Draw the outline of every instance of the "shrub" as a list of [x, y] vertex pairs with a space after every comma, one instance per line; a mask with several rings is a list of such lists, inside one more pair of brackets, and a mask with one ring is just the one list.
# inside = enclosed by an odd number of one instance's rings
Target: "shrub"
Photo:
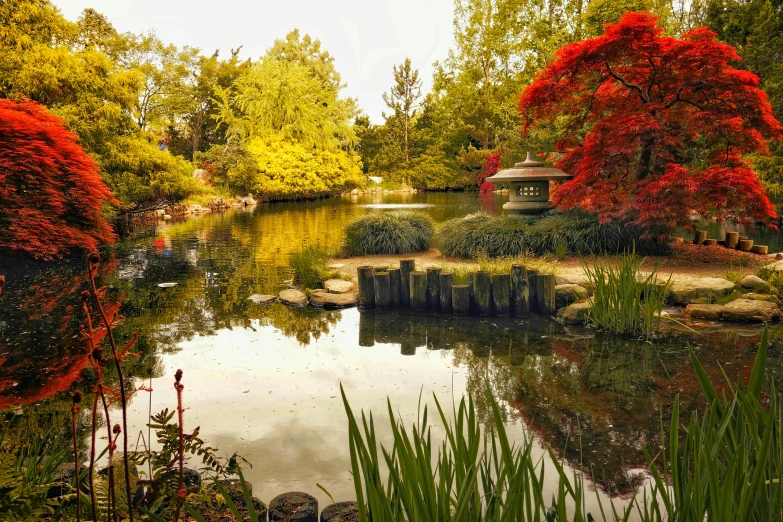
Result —
[[302, 285], [304, 288], [311, 289], [320, 288], [325, 280], [336, 278], [340, 278], [341, 274], [334, 270], [330, 270], [327, 263], [330, 256], [325, 250], [318, 246], [307, 246], [301, 251], [291, 254], [289, 259], [289, 263], [293, 271], [293, 283]]
[[386, 254], [399, 254], [425, 251], [429, 249], [434, 227], [432, 219], [426, 214], [408, 211], [395, 211], [383, 213], [372, 213], [361, 217], [348, 224], [345, 230], [350, 255]]
[[576, 211], [562, 213], [552, 212], [539, 216], [502, 215], [479, 213], [447, 221], [441, 225], [435, 237], [436, 243], [445, 256], [474, 259], [483, 256], [494, 258], [553, 254], [560, 258], [566, 255], [611, 254], [622, 252], [635, 242], [641, 254], [665, 254], [669, 252], [669, 245], [653, 240], [641, 239], [642, 231], [636, 227], [626, 226], [616, 223], [602, 224], [592, 215]]

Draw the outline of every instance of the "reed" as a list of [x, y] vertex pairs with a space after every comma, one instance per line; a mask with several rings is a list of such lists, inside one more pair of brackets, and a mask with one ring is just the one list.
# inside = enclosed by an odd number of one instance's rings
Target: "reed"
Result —
[[585, 263], [584, 268], [590, 284], [593, 288], [592, 305], [588, 313], [588, 322], [595, 327], [617, 334], [648, 338], [652, 337], [660, 331], [661, 321], [661, 314], [671, 282], [671, 277], [662, 283], [658, 278], [656, 267], [646, 276], [639, 270], [644, 260], [636, 255], [635, 245], [631, 251], [623, 254], [616, 265], [593, 263], [592, 267]]
[[290, 254], [289, 263], [293, 273], [293, 282], [308, 289], [320, 288], [325, 280], [335, 278], [341, 278], [340, 272], [335, 270], [329, 269], [328, 264], [330, 254], [321, 247], [314, 245], [310, 245], [305, 247], [298, 252]]

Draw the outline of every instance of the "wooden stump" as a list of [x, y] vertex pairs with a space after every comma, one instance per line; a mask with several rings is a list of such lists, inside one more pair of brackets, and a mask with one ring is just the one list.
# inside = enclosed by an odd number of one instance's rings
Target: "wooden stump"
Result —
[[554, 274], [538, 274], [536, 278], [536, 295], [538, 311], [541, 315], [552, 315], [556, 312], [555, 303], [555, 288], [556, 284]]
[[529, 313], [538, 313], [537, 284], [536, 280], [537, 278], [538, 271], [534, 269], [530, 269], [528, 272], [528, 280], [529, 302]]
[[489, 272], [485, 271], [478, 271], [474, 274], [473, 289], [474, 300], [479, 316], [488, 316], [492, 314], [492, 298], [491, 277]]
[[391, 303], [390, 286], [390, 276], [388, 272], [375, 271], [375, 306], [379, 309], [388, 309]]
[[425, 272], [415, 271], [410, 273], [409, 293], [410, 297], [410, 306], [412, 310], [422, 311], [426, 309], [427, 285], [427, 276]]
[[511, 278], [510, 274], [494, 274], [491, 276], [492, 290], [492, 297], [493, 309], [496, 316], [501, 317], [508, 317], [510, 314]]
[[515, 317], [527, 317], [530, 311], [529, 300], [528, 274], [526, 268], [521, 265], [513, 265], [511, 271], [511, 314]]
[[702, 245], [707, 238], [707, 231], [705, 230], [696, 230], [693, 242], [696, 245]]
[[438, 310], [440, 305], [440, 286], [439, 277], [441, 272], [441, 268], [433, 267], [429, 267], [426, 269], [427, 279], [427, 289], [426, 306], [428, 310]]
[[453, 285], [451, 290], [452, 298], [452, 307], [454, 315], [466, 315], [470, 313], [471, 305], [471, 285]]
[[739, 251], [740, 247], [740, 242], [744, 240], [748, 240], [748, 236], [746, 236], [740, 235], [738, 238], [738, 242], [736, 247]]
[[753, 246], [753, 240], [745, 239], [741, 239], [739, 242], [738, 249], [741, 251], [747, 252], [751, 250]]
[[716, 244], [718, 240], [714, 239], [705, 239], [703, 243], [704, 246], [712, 246]]
[[374, 272], [374, 267], [368, 266], [363, 266], [358, 268], [359, 306], [363, 308], [375, 308]]
[[736, 249], [739, 241], [739, 232], [726, 232], [725, 243], [726, 248]]
[[768, 246], [762, 245], [753, 245], [751, 249], [752, 252], [758, 254], [767, 255], [768, 253]]
[[390, 306], [393, 308], [399, 308], [401, 301], [401, 271], [397, 268], [390, 268], [388, 270], [390, 286]]
[[401, 291], [400, 298], [400, 306], [403, 308], [410, 308], [410, 273], [415, 271], [415, 260], [410, 259], [400, 260]]
[[439, 276], [439, 287], [440, 311], [447, 313], [452, 313], [452, 288], [454, 281], [454, 274], [451, 272], [441, 272]]

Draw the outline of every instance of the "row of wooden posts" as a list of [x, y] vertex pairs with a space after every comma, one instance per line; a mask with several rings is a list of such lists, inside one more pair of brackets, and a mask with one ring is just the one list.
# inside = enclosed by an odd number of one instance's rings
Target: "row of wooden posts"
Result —
[[506, 316], [525, 317], [532, 313], [551, 315], [555, 313], [555, 274], [544, 274], [521, 265], [513, 265], [510, 273], [492, 273], [480, 270], [469, 274], [469, 284], [455, 284], [453, 272], [444, 272], [441, 268], [430, 267], [423, 271], [415, 270], [415, 260], [401, 260], [399, 268], [363, 266], [358, 268], [359, 306], [363, 308], [391, 309], [396, 308], [418, 311], [434, 311], [459, 315]]
[[726, 232], [725, 240], [721, 241], [707, 238], [707, 230], [696, 230], [693, 243], [699, 245], [709, 246], [718, 244], [727, 248], [732, 249], [760, 254], [768, 254], [768, 246], [764, 245], [754, 245], [754, 241], [745, 236], [740, 236], [739, 232]]

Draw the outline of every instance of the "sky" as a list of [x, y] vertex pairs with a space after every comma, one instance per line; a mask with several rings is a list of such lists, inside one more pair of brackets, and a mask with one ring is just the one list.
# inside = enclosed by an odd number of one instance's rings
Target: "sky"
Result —
[[152, 30], [165, 42], [181, 46], [188, 45], [200, 48], [205, 55], [220, 49], [222, 56], [227, 56], [230, 49], [243, 45], [241, 57], [257, 59], [277, 40], [295, 28], [321, 40], [322, 46], [334, 56], [336, 67], [347, 87], [342, 94], [355, 98], [374, 123], [383, 123], [382, 112], [387, 110], [381, 96], [392, 84], [392, 67], [409, 57], [420, 73], [425, 93], [430, 89], [434, 61], [445, 59], [452, 42], [453, 0], [209, 0], [52, 0], [67, 19], [75, 21], [84, 9], [90, 7], [105, 15], [118, 31], [139, 33]]

